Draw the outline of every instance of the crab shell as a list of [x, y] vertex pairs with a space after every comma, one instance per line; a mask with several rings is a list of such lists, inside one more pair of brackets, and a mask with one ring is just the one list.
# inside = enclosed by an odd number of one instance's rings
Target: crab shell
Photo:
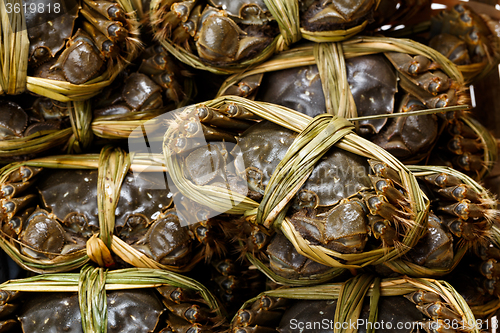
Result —
[[229, 63], [243, 59], [255, 54], [265, 48], [272, 40], [272, 38], [265, 36], [261, 33], [248, 33], [242, 30], [232, 18], [228, 17], [225, 11], [219, 11], [214, 8], [208, 7], [201, 15], [199, 28], [195, 38], [197, 50], [200, 57], [212, 62], [219, 63]]
[[[59, 253], [67, 253], [84, 248], [86, 240], [99, 230], [97, 195], [97, 180], [98, 172], [94, 170], [54, 170], [37, 183], [42, 204], [46, 209], [39, 209], [29, 215], [23, 225], [20, 240], [29, 247], [21, 247], [22, 251], [35, 258], [49, 254], [50, 258]], [[190, 237], [186, 228], [182, 228], [175, 211], [164, 211], [172, 204], [172, 197], [165, 184], [159, 184], [157, 175], [144, 173], [135, 178], [131, 173], [126, 176], [121, 188], [119, 201], [116, 210], [115, 234], [134, 247], [163, 264], [180, 265], [190, 258]]]
[[[288, 333], [297, 332], [293, 328], [293, 323], [303, 322], [312, 324], [317, 321], [321, 323], [325, 321], [329, 324], [334, 322], [336, 307], [339, 305], [337, 300], [298, 300], [288, 309], [284, 313], [277, 330], [281, 333]], [[411, 323], [424, 320], [424, 316], [415, 309], [415, 305], [401, 296], [394, 296], [390, 297], [380, 297], [378, 304], [378, 312], [377, 323], [385, 323], [385, 328], [389, 327], [389, 323], [391, 323], [392, 330], [388, 329], [377, 329], [377, 332], [394, 332], [397, 323]], [[370, 314], [369, 302], [365, 301], [360, 313], [359, 318], [366, 323]], [[359, 331], [365, 331], [366, 325], [358, 325]], [[411, 332], [411, 328], [404, 330], [398, 330], [398, 332]], [[316, 332], [332, 332], [326, 328], [325, 330], [319, 330]]]
[[[29, 297], [22, 309], [19, 318], [24, 332], [61, 332], [78, 333], [82, 332], [82, 326], [80, 310], [77, 294], [69, 293], [38, 293]], [[159, 323], [160, 316], [164, 311], [163, 305], [152, 290], [143, 290], [111, 291], [107, 292], [107, 306], [108, 310], [107, 319], [108, 323], [107, 332], [141, 332], [146, 333], [153, 332]]]
[[323, 31], [343, 29], [347, 27], [351, 27], [359, 24], [366, 20], [374, 10], [376, 0], [345, 0], [341, 1], [323, 0], [318, 0], [314, 1], [310, 0], [308, 1], [302, 1], [301, 12], [301, 24], [306, 30], [313, 31]]
[[24, 110], [20, 106], [13, 102], [4, 99], [0, 99], [0, 140], [4, 140], [9, 139], [22, 137], [26, 128], [28, 124], [28, 116]]
[[261, 24], [265, 22], [273, 19], [265, 4], [264, 0], [209, 0], [212, 5], [220, 9], [223, 9], [231, 16], [238, 19], [239, 22], [245, 24]]
[[[361, 117], [419, 110], [427, 108], [424, 104], [416, 98], [408, 94], [402, 96], [398, 92], [398, 77], [394, 68], [382, 54], [350, 58], [346, 60], [346, 76], [356, 107], [357, 115]], [[375, 143], [402, 160], [419, 160], [426, 154], [435, 142], [438, 134], [438, 124], [436, 116], [432, 115], [402, 117], [395, 119], [384, 118], [359, 121], [359, 134], [369, 138]], [[325, 98], [321, 80], [316, 66], [308, 66], [266, 73], [262, 85], [257, 94], [257, 99], [285, 106], [306, 114], [313, 117], [326, 111]], [[394, 105], [398, 102], [396, 110]]]
[[[59, 14], [54, 11], [39, 13], [38, 10], [33, 11], [29, 10], [25, 11], [26, 24], [28, 29], [28, 34], [30, 41], [30, 47], [29, 52], [30, 56], [30, 60], [37, 64], [44, 62], [52, 57], [65, 46], [66, 40], [70, 38], [73, 30], [74, 24], [78, 14], [79, 7], [74, 0], [63, 0], [58, 2], [61, 7]], [[55, 2], [48, 0], [37, 1], [33, 0], [28, 0], [23, 3], [29, 9], [32, 4], [36, 6], [42, 4], [47, 9], [50, 4], [52, 6]]]
[[[367, 160], [362, 157], [335, 147], [332, 147], [315, 166], [310, 176], [296, 195], [292, 206], [297, 212], [291, 216], [291, 222], [298, 231], [308, 240], [338, 251], [355, 252], [362, 251], [366, 241], [367, 226], [366, 207], [362, 201], [351, 197], [371, 188], [371, 184], [369, 176], [370, 168]], [[296, 133], [269, 122], [262, 122], [253, 126], [242, 134], [238, 139], [238, 146], [240, 150], [237, 157], [236, 170], [241, 174], [245, 174], [249, 189], [263, 194], [273, 172], [284, 156], [295, 137]], [[320, 218], [316, 210], [320, 209], [322, 213]], [[279, 256], [278, 250], [275, 256]]]
[[[382, 55], [371, 55], [351, 58], [346, 60], [347, 78], [357, 109], [358, 116], [366, 116], [378, 114], [390, 114], [394, 112], [395, 95], [397, 90], [397, 78], [393, 69]], [[326, 108], [324, 95], [321, 80], [316, 66], [310, 66], [293, 69], [289, 69], [267, 74], [256, 99], [285, 106], [306, 114], [312, 117], [325, 112]], [[359, 122], [361, 134], [376, 134], [386, 125], [387, 118], [372, 120], [363, 120]]]

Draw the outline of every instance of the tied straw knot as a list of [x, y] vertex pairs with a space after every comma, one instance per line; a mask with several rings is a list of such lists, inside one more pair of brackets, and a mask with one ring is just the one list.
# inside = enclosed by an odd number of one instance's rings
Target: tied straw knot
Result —
[[263, 224], [268, 229], [273, 222], [275, 227], [279, 227], [285, 216], [288, 204], [295, 195], [310, 176], [316, 163], [332, 146], [343, 138], [348, 134], [353, 133], [354, 125], [344, 118], [328, 114], [321, 114], [312, 119], [308, 126], [298, 135], [277, 167], [273, 174], [265, 191], [264, 196], [257, 210], [256, 223]]

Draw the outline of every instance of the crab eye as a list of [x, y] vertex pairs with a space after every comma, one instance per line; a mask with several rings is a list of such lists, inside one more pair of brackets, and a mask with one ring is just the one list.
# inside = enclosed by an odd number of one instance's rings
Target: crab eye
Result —
[[461, 13], [465, 12], [465, 10], [463, 6], [459, 4], [458, 4], [454, 6], [454, 8], [457, 12]]

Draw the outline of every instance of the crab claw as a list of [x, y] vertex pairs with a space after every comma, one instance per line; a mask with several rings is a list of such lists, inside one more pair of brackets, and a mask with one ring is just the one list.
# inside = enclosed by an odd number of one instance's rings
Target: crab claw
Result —
[[379, 177], [391, 179], [393, 181], [398, 184], [401, 184], [401, 179], [398, 174], [393, 168], [389, 167], [386, 163], [375, 160], [369, 160], [369, 163], [371, 167], [375, 174]]

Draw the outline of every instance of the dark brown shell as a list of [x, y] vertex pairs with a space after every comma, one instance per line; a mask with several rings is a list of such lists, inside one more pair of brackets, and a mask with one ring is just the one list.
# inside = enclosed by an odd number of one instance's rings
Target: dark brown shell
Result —
[[[19, 318], [24, 332], [39, 332], [54, 333], [58, 332], [81, 333], [82, 328], [80, 311], [77, 294], [67, 293], [38, 293], [30, 297], [24, 305]], [[158, 323], [159, 317], [163, 312], [163, 306], [152, 290], [129, 290], [127, 291], [111, 291], [107, 293], [108, 319], [108, 325], [107, 332], [112, 333], [119, 333], [135, 332], [148, 333], [153, 332]]]
[[[371, 187], [368, 176], [369, 166], [366, 159], [352, 153], [333, 147], [317, 164], [309, 178], [300, 190], [314, 192], [318, 197], [317, 206], [330, 206], [345, 198], [357, 193], [363, 189]], [[249, 180], [249, 186], [252, 190], [263, 193], [263, 189], [267, 185], [272, 174], [284, 156], [288, 148], [296, 137], [296, 133], [272, 123], [263, 122], [253, 126], [243, 133], [238, 139], [238, 144], [243, 158], [244, 166], [236, 166], [239, 172], [251, 169], [262, 173], [262, 187], [257, 187]], [[253, 175], [247, 173], [247, 179]]]
[[61, 5], [61, 9], [60, 13], [56, 13], [52, 10], [50, 14], [46, 9], [42, 14], [37, 10], [33, 11], [29, 10], [31, 4], [37, 6], [42, 3], [45, 9], [51, 8], [56, 3], [50, 0], [27, 0], [23, 2], [28, 10], [25, 11], [26, 22], [28, 30], [28, 34], [30, 41], [30, 46], [29, 53], [31, 58], [35, 50], [42, 47], [49, 51], [48, 56], [52, 57], [63, 48], [66, 42], [71, 36], [79, 7], [75, 0], [62, 0], [57, 2]]
[[23, 133], [28, 123], [28, 117], [26, 113], [20, 106], [13, 102], [4, 99], [0, 99], [0, 139], [10, 139], [23, 136]]
[[[309, 331], [311, 332], [322, 333], [332, 332], [334, 328], [329, 326], [331, 321], [331, 326], [335, 324], [334, 318], [337, 304], [336, 300], [299, 300], [285, 312], [278, 327], [277, 331], [281, 333], [293, 333], [298, 331], [297, 327], [293, 327], [298, 323], [304, 323], [304, 332]], [[410, 301], [401, 296], [380, 297], [378, 304], [377, 327], [376, 332], [391, 333], [396, 332], [412, 333], [413, 323], [424, 320], [424, 316], [415, 307]], [[369, 302], [366, 297], [359, 318], [363, 320], [364, 324], [357, 326], [358, 332], [362, 333], [366, 332], [366, 323], [369, 317]], [[312, 325], [316, 322], [323, 323], [325, 326], [310, 327], [307, 330], [306, 323]], [[401, 324], [404, 326], [398, 328], [397, 324]]]
[[[97, 180], [98, 172], [94, 170], [52, 170], [37, 185], [46, 207], [50, 208], [59, 219], [64, 220], [72, 214], [77, 213], [85, 217], [88, 221], [89, 225], [98, 226], [97, 195]], [[166, 183], [158, 184], [156, 174], [143, 173], [135, 179], [133, 174], [127, 174], [121, 187], [120, 196], [116, 211], [116, 226], [123, 226], [131, 216], [138, 215], [151, 221], [157, 218], [162, 211], [171, 204], [172, 199]]]

